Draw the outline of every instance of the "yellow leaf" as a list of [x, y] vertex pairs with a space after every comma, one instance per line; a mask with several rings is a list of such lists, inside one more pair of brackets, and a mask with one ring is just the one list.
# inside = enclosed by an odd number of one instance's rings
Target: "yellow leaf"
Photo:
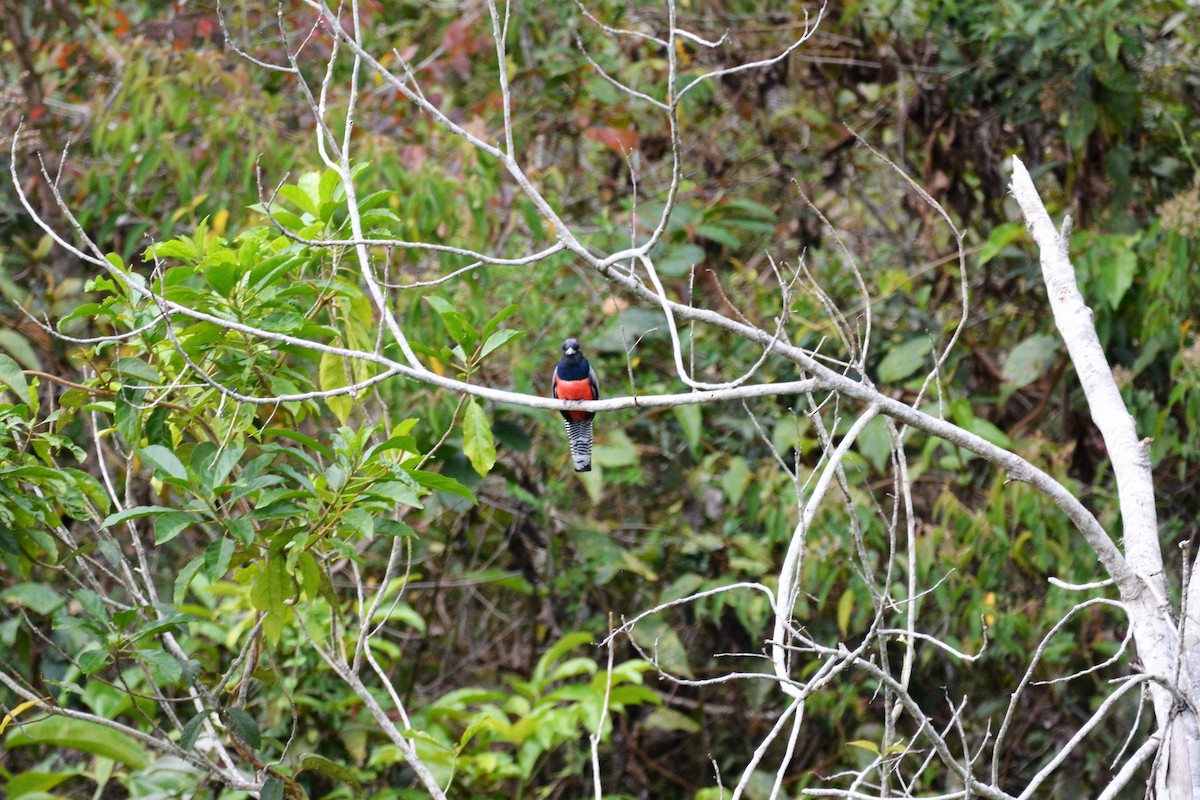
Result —
[[21, 713], [41, 703], [49, 701], [52, 698], [48, 698], [36, 699], [27, 701], [16, 706], [10, 713], [6, 714], [0, 722], [0, 734], [2, 734], [10, 722], [14, 721]]
[[681, 39], [676, 39], [676, 45], [677, 59], [680, 65], [685, 66], [689, 65], [691, 61], [690, 55], [687, 53], [686, 47]]
[[854, 607], [855, 599], [851, 590], [847, 589], [841, 596], [838, 603], [837, 614], [837, 622], [841, 636], [846, 637], [851, 616]]
[[[345, 372], [345, 368], [341, 357], [335, 354], [326, 352], [322, 354], [318, 370], [319, 384], [322, 391], [328, 391], [349, 385]], [[326, 397], [325, 402], [341, 423], [345, 424], [353, 407], [353, 399], [349, 396], [344, 394]]]
[[607, 316], [611, 316], [624, 310], [629, 307], [629, 302], [621, 298], [610, 296], [602, 303], [602, 313]]

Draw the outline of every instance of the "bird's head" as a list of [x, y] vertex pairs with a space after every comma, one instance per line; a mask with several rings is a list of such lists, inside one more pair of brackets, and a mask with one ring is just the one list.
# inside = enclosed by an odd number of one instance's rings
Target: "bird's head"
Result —
[[581, 353], [581, 346], [579, 340], [575, 338], [567, 338], [562, 345], [562, 351], [565, 357], [573, 357]]

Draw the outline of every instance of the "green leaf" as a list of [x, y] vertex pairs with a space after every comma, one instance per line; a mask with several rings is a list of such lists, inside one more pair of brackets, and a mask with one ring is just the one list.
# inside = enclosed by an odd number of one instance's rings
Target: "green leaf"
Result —
[[473, 502], [477, 500], [471, 490], [458, 481], [450, 477], [437, 473], [414, 469], [408, 471], [416, 481], [423, 486], [430, 489], [454, 494]]
[[1106, 299], [1113, 310], [1117, 309], [1126, 293], [1132, 284], [1138, 266], [1136, 253], [1131, 249], [1120, 249], [1113, 253], [1111, 257], [1105, 261], [1100, 276]]
[[110, 759], [126, 765], [134, 770], [147, 769], [151, 760], [146, 751], [134, 740], [125, 734], [101, 724], [85, 720], [53, 716], [28, 722], [12, 730], [5, 742], [6, 748], [34, 745], [40, 745], [77, 750]]
[[436, 311], [453, 339], [467, 350], [472, 350], [479, 336], [464, 314], [456, 310], [444, 299], [436, 296], [428, 296], [424, 298]]
[[473, 718], [460, 737], [457, 745], [455, 749], [455, 753], [462, 753], [470, 742], [475, 736], [484, 731], [500, 731], [502, 728], [496, 719], [491, 716], [480, 715]]
[[12, 586], [3, 592], [0, 597], [7, 605], [25, 608], [39, 615], [46, 616], [52, 613], [65, 603], [65, 598], [61, 597], [54, 589], [42, 583], [24, 582]]
[[550, 682], [562, 682], [581, 675], [593, 675], [597, 670], [597, 664], [595, 660], [589, 657], [576, 657], [567, 660], [555, 667], [548, 677]]
[[1009, 449], [1013, 446], [1011, 440], [1002, 430], [992, 423], [984, 419], [978, 418], [973, 418], [969, 425], [965, 426], [970, 432], [1001, 448]]
[[404, 523], [388, 519], [383, 519], [375, 522], [375, 531], [382, 535], [404, 537], [415, 537], [416, 533], [410, 526]]
[[347, 784], [353, 789], [356, 794], [361, 791], [361, 786], [354, 774], [348, 767], [336, 763], [322, 756], [315, 754], [307, 754], [301, 758], [301, 770], [316, 772]]
[[298, 574], [298, 580], [302, 591], [307, 599], [311, 601], [319, 596], [323, 574], [322, 567], [311, 552], [305, 551], [300, 553], [297, 560]]
[[0, 354], [0, 382], [17, 395], [19, 402], [24, 403], [28, 402], [30, 397], [28, 384], [20, 366], [8, 355]]
[[485, 325], [481, 333], [481, 338], [488, 339], [498, 328], [501, 323], [513, 316], [520, 310], [520, 305], [512, 304], [503, 309], [490, 319]]
[[728, 227], [753, 233], [766, 234], [774, 234], [776, 230], [776, 225], [766, 221], [754, 219], [732, 217], [722, 219], [722, 224]]
[[1025, 236], [1026, 228], [1022, 223], [1006, 223], [995, 227], [982, 247], [979, 254], [978, 263], [982, 265], [987, 263], [997, 256], [1003, 249], [1013, 242]]
[[41, 366], [36, 353], [27, 338], [13, 330], [0, 330], [0, 347], [6, 350], [19, 364], [28, 369], [35, 370], [40, 370]]
[[88, 765], [80, 764], [74, 767], [57, 766], [55, 772], [40, 772], [29, 770], [13, 776], [6, 782], [5, 788], [11, 800], [55, 800], [60, 796], [51, 794], [51, 790], [63, 782], [84, 774]]
[[378, 444], [371, 446], [363, 455], [363, 463], [368, 463], [382, 454], [389, 451], [406, 451], [411, 454], [417, 452], [419, 448], [414, 437], [407, 435], [399, 435], [393, 434], [390, 438]]
[[[146, 250], [145, 257], [146, 261], [169, 258], [185, 261], [193, 261], [197, 259], [198, 254], [191, 242], [182, 238], [153, 244]], [[119, 265], [118, 268], [124, 270]]]
[[660, 704], [662, 700], [658, 693], [649, 687], [633, 684], [626, 684], [613, 687], [611, 694], [611, 700], [614, 710], [622, 710], [622, 706], [646, 704]]
[[139, 457], [156, 471], [184, 485], [188, 483], [187, 473], [182, 463], [174, 453], [160, 445], [148, 445], [147, 447], [141, 448], [137, 451]]
[[672, 412], [681, 427], [690, 452], [694, 457], [699, 449], [702, 426], [702, 413], [699, 403], [686, 405], [674, 406]]
[[607, 81], [598, 77], [593, 77], [588, 87], [586, 95], [592, 102], [608, 105], [615, 105], [620, 101], [622, 96], [618, 94], [616, 87]]
[[726, 227], [722, 225], [714, 223], [706, 223], [697, 226], [695, 230], [697, 235], [723, 245], [731, 250], [736, 249], [740, 246], [740, 239]]
[[464, 439], [463, 450], [476, 472], [485, 477], [496, 462], [496, 452], [489, 421], [486, 414], [476, 400], [472, 399], [468, 404], [463, 423]]
[[[315, 218], [318, 214], [317, 209], [318, 198], [312, 196], [299, 186], [285, 185], [279, 188], [278, 194], [288, 200], [299, 209]], [[307, 175], [300, 178], [302, 184]], [[316, 173], [310, 173], [314, 178]]]
[[864, 456], [876, 471], [881, 472], [890, 460], [893, 444], [886, 422], [879, 416], [867, 423], [860, 433], [855, 445], [856, 449]]
[[418, 487], [415, 481], [404, 482], [398, 481], [382, 481], [371, 486], [368, 491], [371, 496], [383, 498], [397, 505], [403, 505], [415, 508], [424, 508], [417, 493]]
[[157, 370], [139, 358], [125, 357], [117, 360], [112, 366], [113, 371], [122, 378], [134, 378], [155, 385], [161, 383], [161, 377]]
[[689, 274], [693, 268], [698, 266], [706, 260], [706, 254], [703, 248], [691, 243], [684, 243], [669, 248], [664, 255], [655, 260], [655, 266], [659, 274], [666, 277], [681, 277]]
[[222, 260], [207, 264], [202, 269], [204, 279], [215, 292], [222, 297], [230, 297], [242, 274], [237, 263], [227, 260]]
[[281, 557], [271, 556], [268, 560], [265, 568], [255, 579], [251, 589], [251, 601], [254, 607], [265, 613], [263, 630], [272, 645], [277, 645], [284, 628], [292, 618], [292, 608], [286, 603], [296, 597], [296, 588], [291, 576], [287, 573], [285, 560]]
[[72, 596], [77, 600], [85, 612], [93, 619], [107, 625], [109, 618], [108, 612], [100, 595], [89, 589], [79, 589], [72, 592]]
[[106, 666], [108, 662], [109, 654], [106, 650], [96, 649], [89, 649], [78, 654], [76, 660], [83, 674], [89, 676], [94, 674]]
[[262, 430], [260, 435], [265, 440], [281, 437], [290, 439], [314, 451], [327, 459], [333, 458], [333, 454], [327, 446], [316, 439], [297, 431], [271, 428]]
[[238, 445], [230, 445], [221, 450], [213, 459], [205, 459], [203, 463], [197, 465], [193, 460], [193, 467], [197, 469], [204, 486], [211, 489], [221, 486], [237, 464], [241, 461], [245, 449]]
[[114, 419], [117, 430], [128, 445], [136, 447], [140, 441], [142, 420], [141, 400], [145, 393], [144, 390], [134, 390], [124, 386], [115, 398]]
[[1109, 27], [1105, 29], [1104, 38], [1106, 55], [1110, 61], [1116, 61], [1120, 51], [1121, 43], [1121, 39], [1120, 35], [1115, 27]]
[[1088, 137], [1096, 127], [1098, 120], [1098, 107], [1096, 103], [1085, 102], [1073, 105], [1072, 112], [1067, 115], [1067, 122], [1064, 132], [1064, 136], [1070, 148], [1076, 151], [1082, 150]]
[[583, 645], [592, 643], [594, 639], [593, 634], [583, 631], [578, 631], [566, 634], [551, 646], [539, 659], [531, 678], [535, 682], [545, 681], [551, 669], [560, 658], [572, 650]]
[[1034, 335], [1025, 339], [1015, 346], [1005, 360], [1002, 371], [1006, 384], [1006, 389], [1013, 391], [1029, 384], [1045, 374], [1056, 359], [1060, 344], [1056, 337], [1045, 335]]
[[677, 579], [664, 589], [658, 600], [662, 603], [667, 603], [679, 599], [696, 592], [704, 585], [705, 579], [701, 576], [694, 573], [687, 573]]
[[139, 506], [126, 509], [108, 516], [101, 523], [102, 527], [112, 527], [123, 523], [131, 519], [174, 512], [174, 510], [168, 507], [160, 506]]
[[161, 650], [151, 649], [138, 649], [137, 656], [150, 667], [156, 685], [163, 686], [174, 686], [179, 684], [183, 676], [183, 671], [180, 663], [174, 656]]
[[282, 780], [273, 775], [266, 778], [263, 783], [259, 796], [261, 800], [283, 800], [284, 796], [284, 785]]
[[319, 202], [324, 203], [331, 201], [334, 196], [334, 191], [341, 182], [341, 177], [338, 171], [331, 169], [326, 169], [321, 175], [318, 184], [317, 198]]
[[741, 456], [734, 456], [724, 474], [721, 481], [722, 490], [732, 506], [738, 506], [751, 477], [751, 473], [745, 458]]
[[401, 622], [424, 634], [427, 629], [425, 620], [409, 604], [402, 602], [390, 602], [384, 604], [372, 617], [371, 622], [375, 623], [387, 620]]
[[204, 569], [206, 577], [211, 581], [217, 581], [224, 575], [228, 568], [235, 546], [233, 541], [228, 538], [223, 538], [209, 544], [205, 549], [204, 556]]
[[197, 556], [190, 561], [180, 572], [176, 578], [173, 589], [173, 601], [175, 605], [180, 605], [186, 597], [186, 593], [189, 586], [194, 577], [200, 569], [204, 566], [205, 560], [205, 556]]
[[641, 727], [688, 734], [699, 733], [701, 729], [699, 724], [691, 718], [675, 710], [664, 706], [655, 709], [639, 723]]
[[688, 678], [692, 677], [685, 649], [677, 634], [663, 621], [657, 618], [652, 617], [639, 622], [630, 633], [651, 659], [656, 659], [658, 664], [665, 670]]
[[134, 642], [165, 632], [177, 633], [181, 627], [195, 619], [192, 615], [176, 611], [157, 619], [153, 620], [140, 629], [130, 638]]
[[256, 750], [261, 747], [261, 736], [257, 722], [245, 711], [239, 708], [230, 708], [226, 710], [230, 727], [234, 734], [245, 744]]
[[370, 538], [374, 533], [374, 518], [367, 509], [359, 507], [349, 509], [340, 514], [341, 530], [349, 530], [359, 533], [365, 538]]
[[182, 729], [179, 744], [184, 750], [191, 750], [194, 746], [202, 729], [204, 722], [212, 711], [209, 709], [204, 709], [189, 720]]
[[[275, 222], [284, 228], [293, 232], [303, 228], [305, 224], [302, 218], [278, 204], [270, 207], [270, 212], [269, 216], [273, 218]], [[268, 217], [268, 210], [266, 204], [258, 203], [253, 205], [249, 206], [250, 209]]]
[[480, 358], [483, 358], [506, 343], [523, 335], [522, 331], [510, 329], [502, 329], [490, 335], [483, 345]]
[[120, 255], [114, 252], [111, 252], [105, 255], [105, 258], [113, 268], [125, 278], [129, 278], [129, 272]]
[[878, 365], [877, 374], [880, 383], [890, 383], [904, 379], [910, 376], [923, 366], [932, 348], [932, 343], [929, 337], [919, 337], [908, 341], [894, 348], [886, 354]]
[[611, 318], [601, 330], [594, 333], [589, 337], [588, 346], [593, 352], [604, 352], [625, 353], [627, 348], [640, 340], [665, 339], [665, 325], [661, 310], [634, 307], [625, 310]]
[[[397, 194], [393, 191], [385, 189], [370, 193], [364, 196], [358, 196], [358, 204], [360, 211], [364, 213], [377, 208], [381, 208], [392, 202], [394, 198], [398, 200]], [[342, 194], [339, 187], [338, 195]]]
[[611, 467], [634, 466], [639, 462], [638, 448], [633, 442], [623, 431], [617, 430], [608, 435], [606, 443], [602, 445], [596, 445], [593, 449], [593, 464], [603, 467]]
[[723, 210], [731, 208], [753, 217], [757, 217], [763, 220], [770, 221], [778, 220], [778, 214], [768, 207], [756, 201], [746, 198], [733, 198], [724, 202], [719, 208]]
[[190, 515], [177, 511], [170, 511], [161, 515], [154, 521], [155, 545], [161, 545], [173, 539], [189, 525], [195, 521]]

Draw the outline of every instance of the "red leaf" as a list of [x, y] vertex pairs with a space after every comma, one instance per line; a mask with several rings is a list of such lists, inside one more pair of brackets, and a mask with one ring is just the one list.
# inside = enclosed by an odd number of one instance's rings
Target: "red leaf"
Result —
[[116, 11], [115, 15], [118, 21], [118, 25], [113, 30], [113, 34], [116, 39], [122, 40], [126, 37], [131, 27], [130, 21], [125, 13], [121, 11]]
[[465, 19], [460, 18], [451, 23], [444, 34], [441, 44], [444, 49], [452, 55], [473, 55], [473, 38], [469, 36], [468, 24]]
[[586, 127], [583, 134], [588, 138], [599, 142], [620, 155], [624, 156], [636, 149], [639, 143], [638, 133], [632, 128], [606, 128]]

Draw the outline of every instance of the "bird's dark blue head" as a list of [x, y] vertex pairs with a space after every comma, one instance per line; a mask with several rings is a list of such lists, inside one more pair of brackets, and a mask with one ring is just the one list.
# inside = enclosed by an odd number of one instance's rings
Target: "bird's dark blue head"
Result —
[[568, 338], [562, 343], [563, 363], [573, 364], [577, 363], [583, 359], [580, 341], [575, 338]]
[[557, 368], [557, 375], [564, 380], [580, 380], [588, 377], [590, 373], [590, 365], [581, 352], [581, 346], [579, 340], [573, 337], [565, 340], [562, 346], [562, 357]]

